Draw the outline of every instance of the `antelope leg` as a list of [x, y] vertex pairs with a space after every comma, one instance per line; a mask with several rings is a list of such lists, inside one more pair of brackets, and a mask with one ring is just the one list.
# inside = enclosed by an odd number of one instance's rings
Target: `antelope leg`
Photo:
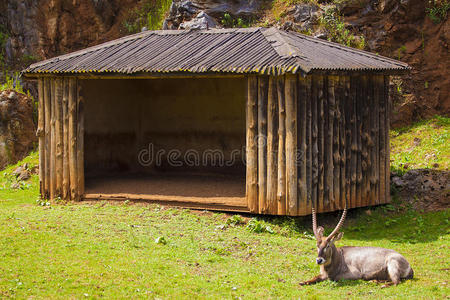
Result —
[[323, 278], [322, 274], [317, 276], [307, 281], [301, 282], [298, 284], [302, 286], [305, 285], [309, 285], [317, 283], [325, 280], [327, 278]]

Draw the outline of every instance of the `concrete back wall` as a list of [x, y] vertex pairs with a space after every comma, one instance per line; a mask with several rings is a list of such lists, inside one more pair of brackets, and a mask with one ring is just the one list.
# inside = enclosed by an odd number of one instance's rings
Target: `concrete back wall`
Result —
[[[245, 142], [245, 119], [246, 81], [238, 78], [222, 78], [218, 79], [181, 79], [87, 80], [81, 81], [83, 95], [85, 99], [85, 159], [87, 175], [104, 171], [148, 171], [173, 169], [174, 170], [202, 170], [224, 172], [243, 171], [242, 152]], [[209, 154], [217, 150], [224, 154], [225, 161], [230, 161], [231, 156], [235, 156], [237, 163], [226, 168], [212, 165]], [[181, 157], [173, 159], [182, 162], [183, 166], [172, 166], [168, 162], [167, 155], [170, 150], [180, 151]], [[200, 158], [199, 165], [189, 166], [182, 160], [188, 150], [191, 163], [195, 157]], [[139, 152], [147, 165], [143, 166], [138, 161]], [[161, 158], [160, 163], [156, 163], [157, 152]], [[208, 159], [206, 164], [202, 163], [205, 155]], [[215, 163], [221, 163], [218, 158]]]

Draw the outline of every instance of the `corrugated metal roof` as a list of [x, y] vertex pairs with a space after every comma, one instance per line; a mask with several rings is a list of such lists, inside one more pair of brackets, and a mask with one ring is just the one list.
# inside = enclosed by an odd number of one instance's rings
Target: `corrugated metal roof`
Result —
[[309, 73], [316, 70], [353, 71], [400, 71], [410, 69], [407, 64], [388, 58], [297, 33], [284, 31], [273, 28], [248, 28], [242, 29], [179, 30], [146, 31], [65, 55], [60, 56], [33, 64], [23, 71], [27, 74], [62, 73], [120, 73], [125, 74], [148, 73], [205, 73], [209, 72], [252, 73], [278, 75], [288, 73]]

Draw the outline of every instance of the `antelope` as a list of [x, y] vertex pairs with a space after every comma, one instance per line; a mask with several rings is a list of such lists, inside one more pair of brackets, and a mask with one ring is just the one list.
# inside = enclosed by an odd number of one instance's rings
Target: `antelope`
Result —
[[317, 227], [317, 219], [314, 207], [312, 210], [312, 222], [313, 230], [317, 243], [318, 256], [315, 261], [320, 267], [320, 274], [310, 280], [300, 283], [300, 285], [307, 285], [314, 284], [329, 279], [333, 281], [338, 281], [343, 279], [350, 280], [362, 279], [388, 282], [388, 285], [395, 284], [399, 284], [402, 279], [412, 279], [414, 273], [408, 261], [400, 254], [394, 250], [375, 247], [353, 247], [347, 246], [338, 248], [333, 244], [342, 238], [343, 232], [338, 233], [345, 221], [347, 210], [345, 207], [341, 218], [336, 227], [328, 237], [324, 236], [324, 231], [323, 227]]

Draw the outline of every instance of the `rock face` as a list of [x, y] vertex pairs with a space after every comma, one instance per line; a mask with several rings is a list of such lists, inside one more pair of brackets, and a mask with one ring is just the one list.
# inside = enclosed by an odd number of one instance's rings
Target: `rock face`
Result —
[[6, 62], [9, 66], [13, 67], [18, 65], [23, 66], [33, 61], [51, 57], [117, 38], [125, 34], [123, 30], [123, 22], [130, 12], [137, 6], [136, 1], [130, 0], [75, 0], [71, 1], [57, 0], [2, 0], [0, 4], [0, 20], [8, 36], [5, 46]]
[[360, 32], [365, 36], [368, 50], [396, 59], [406, 62], [412, 66], [411, 74], [399, 78], [396, 85], [392, 85], [392, 91], [394, 106], [394, 112], [392, 116], [392, 126], [403, 126], [422, 118], [426, 118], [438, 114], [450, 114], [450, 56], [449, 46], [450, 42], [450, 22], [448, 16], [439, 23], [434, 23], [427, 14], [428, 1], [416, 0], [383, 0], [376, 2], [367, 0], [365, 5], [355, 12], [346, 16], [345, 20], [356, 30]]
[[27, 155], [32, 149], [37, 140], [35, 134], [35, 126], [33, 122], [33, 109], [32, 100], [24, 94], [20, 94], [13, 91], [5, 91], [0, 94], [0, 169], [4, 168], [7, 164], [13, 164]]
[[[291, 5], [284, 4], [275, 18], [276, 2], [263, 0], [173, 0], [163, 27], [167, 29], [180, 29], [211, 28], [220, 26], [226, 12], [234, 20], [241, 19], [249, 23], [261, 26], [278, 26], [284, 29], [310, 33], [316, 37], [327, 38], [327, 33], [321, 28], [319, 20], [327, 9], [336, 9], [342, 14], [346, 29], [355, 34], [364, 36], [367, 50], [409, 63], [413, 68], [411, 74], [396, 79], [392, 85], [394, 108], [392, 122], [394, 126], [403, 126], [416, 120], [438, 114], [450, 115], [450, 77], [448, 73], [450, 66], [450, 52], [448, 48], [450, 40], [450, 25], [448, 15], [439, 23], [434, 23], [427, 14], [427, 8], [433, 5], [430, 1], [416, 0], [351, 0], [341, 1], [321, 0], [316, 4], [306, 1]], [[144, 2], [152, 0], [1, 0], [0, 5], [0, 31], [6, 30], [8, 35], [4, 48], [7, 65], [19, 69], [33, 61], [52, 57], [90, 46], [128, 34], [124, 27], [124, 23], [131, 14], [141, 7]], [[278, 1], [277, 3], [292, 3], [295, 1]], [[438, 4], [443, 1], [431, 1]], [[232, 27], [237, 24], [231, 21]]]

